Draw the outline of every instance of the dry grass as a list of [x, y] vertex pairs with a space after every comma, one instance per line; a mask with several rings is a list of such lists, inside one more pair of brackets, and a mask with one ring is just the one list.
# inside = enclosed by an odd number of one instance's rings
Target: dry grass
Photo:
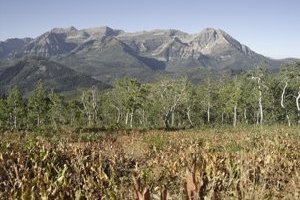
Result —
[[[108, 134], [100, 133], [77, 133], [70, 131], [64, 131], [60, 135], [50, 134], [51, 136], [36, 137], [37, 134], [29, 133], [3, 133], [0, 148], [0, 199], [139, 199], [280, 199], [300, 199], [300, 132], [297, 128], [275, 127], [270, 127], [263, 130], [258, 129], [218, 130], [214, 129], [198, 131], [181, 131], [171, 132], [157, 131]], [[89, 134], [94, 136], [86, 139]]]

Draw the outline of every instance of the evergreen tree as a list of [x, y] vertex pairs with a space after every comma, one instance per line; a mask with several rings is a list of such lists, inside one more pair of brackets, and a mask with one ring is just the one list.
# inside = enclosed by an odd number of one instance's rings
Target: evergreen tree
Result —
[[28, 102], [28, 113], [29, 121], [33, 127], [38, 127], [42, 125], [46, 125], [47, 120], [48, 116], [47, 117], [48, 107], [48, 100], [45, 89], [42, 82], [40, 81], [38, 81], [35, 88], [33, 92], [29, 97]]
[[224, 121], [224, 115], [229, 116], [227, 117], [232, 118], [232, 123], [234, 127], [235, 127], [237, 123], [238, 107], [240, 103], [241, 99], [241, 93], [242, 91], [241, 86], [241, 82], [238, 78], [237, 76], [232, 80], [227, 82], [222, 85], [220, 85], [218, 92], [218, 97], [219, 107], [222, 108], [222, 116], [221, 114], [222, 124]]
[[78, 99], [72, 99], [66, 102], [66, 114], [65, 112], [66, 118], [66, 123], [70, 125], [71, 127], [80, 126], [84, 124], [82, 119], [84, 118], [82, 116], [84, 115], [83, 111], [82, 113], [83, 107], [81, 103]]
[[19, 88], [16, 86], [14, 86], [11, 90], [7, 98], [7, 102], [6, 107], [7, 105], [7, 110], [9, 118], [8, 117], [9, 124], [11, 129], [15, 129], [15, 130], [21, 127], [24, 116], [25, 110], [24, 103]]
[[65, 116], [66, 110], [63, 97], [59, 95], [52, 90], [51, 89], [51, 93], [49, 95], [49, 99], [50, 103], [49, 108], [49, 117], [51, 118], [51, 122], [52, 126], [56, 128], [60, 125], [65, 123]]
[[8, 113], [7, 108], [7, 103], [6, 99], [2, 98], [0, 98], [0, 129], [6, 129], [7, 127], [8, 116], [7, 113]]

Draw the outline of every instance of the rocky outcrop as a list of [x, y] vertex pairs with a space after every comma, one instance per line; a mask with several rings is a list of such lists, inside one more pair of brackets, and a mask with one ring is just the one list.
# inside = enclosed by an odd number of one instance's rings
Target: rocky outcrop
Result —
[[31, 38], [27, 38], [21, 39], [15, 38], [13, 39], [9, 39], [3, 42], [0, 42], [0, 60], [3, 59], [10, 57], [10, 58], [14, 58], [18, 53], [19, 52], [23, 51], [23, 49], [27, 43], [28, 44], [32, 39]]
[[74, 27], [67, 28], [55, 28], [34, 39], [11, 39], [0, 43], [0, 76], [4, 77], [3, 72], [6, 71], [6, 77], [13, 77], [15, 70], [7, 71], [8, 63], [13, 63], [14, 60], [20, 60], [35, 57], [44, 58], [80, 74], [96, 80], [111, 84], [114, 80], [127, 76], [136, 78], [142, 81], [153, 81], [157, 75], [166, 74], [175, 74], [180, 75], [193, 74], [193, 78], [197, 76], [196, 71], [200, 68], [211, 68], [215, 70], [229, 70], [238, 71], [253, 68], [257, 65], [263, 62], [269, 63], [272, 69], [276, 69], [287, 60], [276, 60], [265, 57], [251, 50], [250, 48], [236, 40], [224, 31], [219, 29], [207, 28], [196, 34], [189, 34], [175, 29], [145, 31], [132, 33], [106, 27], [92, 28], [79, 30]]

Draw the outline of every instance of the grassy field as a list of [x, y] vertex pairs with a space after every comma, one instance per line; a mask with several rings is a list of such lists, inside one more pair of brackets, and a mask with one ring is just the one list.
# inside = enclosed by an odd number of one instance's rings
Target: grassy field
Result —
[[143, 131], [123, 131], [112, 133], [106, 133], [93, 129], [82, 129], [40, 130], [33, 132], [1, 133], [0, 150], [0, 199], [123, 199], [253, 199], [300, 199], [300, 132], [299, 127], [290, 128], [280, 127], [221, 129], [210, 129], [166, 132], [161, 130]]

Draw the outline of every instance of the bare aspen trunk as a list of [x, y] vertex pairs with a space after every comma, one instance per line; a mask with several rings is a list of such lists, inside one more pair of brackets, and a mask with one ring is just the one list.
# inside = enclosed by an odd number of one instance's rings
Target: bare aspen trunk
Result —
[[289, 128], [291, 125], [290, 119], [288, 114], [286, 114], [287, 121], [288, 123]]
[[285, 85], [282, 91], [281, 98], [281, 107], [284, 108], [285, 108], [284, 103], [284, 97], [286, 89], [288, 85], [288, 83], [286, 80]]
[[210, 123], [210, 103], [208, 103], [207, 112], [207, 122]]
[[127, 112], [126, 111], [125, 124], [127, 127], [128, 121], [129, 113]]
[[236, 127], [237, 121], [237, 102], [234, 107], [234, 111], [233, 122], [233, 126]]
[[14, 119], [14, 129], [17, 129], [17, 118], [15, 114]]
[[298, 114], [298, 124], [300, 124], [300, 106], [299, 102], [300, 98], [300, 91], [298, 91], [298, 96], [296, 98], [296, 103]]
[[88, 125], [91, 126], [92, 124], [92, 115], [89, 111], [88, 116]]
[[262, 125], [263, 123], [263, 112], [262, 97], [262, 89], [261, 78], [259, 77], [257, 78], [256, 78], [258, 82], [259, 96], [258, 100], [259, 108], [259, 118], [260, 116], [259, 120], [259, 124]]
[[13, 129], [13, 115], [10, 111], [9, 116], [8, 122], [11, 126], [12, 131]]
[[57, 125], [56, 121], [54, 117], [52, 117], [52, 126], [56, 129], [57, 129]]
[[247, 109], [245, 107], [244, 111], [244, 115], [245, 123], [248, 124], [247, 113]]
[[261, 78], [259, 77], [252, 77], [252, 79], [257, 80], [258, 87], [259, 93], [258, 101], [259, 109], [257, 119], [257, 124], [260, 124], [262, 127], [263, 123], [263, 112], [262, 97], [262, 88], [263, 84], [261, 82]]
[[221, 119], [223, 125], [224, 123], [224, 110], [221, 115]]
[[142, 109], [142, 118], [141, 125], [145, 124], [145, 111], [146, 110]]
[[169, 114], [169, 112], [165, 114], [164, 121], [165, 126], [168, 130], [170, 128], [169, 119], [170, 112]]
[[171, 113], [171, 126], [174, 127], [174, 123], [175, 115], [173, 110]]
[[92, 89], [92, 123], [95, 124], [96, 124], [97, 120], [97, 98], [96, 93], [97, 91], [95, 87]]
[[260, 125], [264, 124], [263, 123], [263, 112], [262, 99], [262, 95], [261, 86], [259, 86], [259, 106], [260, 120]]
[[40, 115], [38, 113], [37, 118], [37, 126], [41, 125], [40, 124]]
[[117, 107], [116, 106], [117, 112], [117, 121], [116, 119], [117, 124], [119, 124], [120, 118], [121, 112], [120, 114], [120, 109]]
[[187, 115], [190, 125], [193, 126], [193, 123], [190, 116], [190, 108], [188, 106], [187, 111]]
[[288, 85], [288, 83], [286, 80], [285, 85], [282, 91], [281, 98], [281, 106], [284, 110], [285, 109], [286, 117], [288, 124], [289, 128], [291, 125], [291, 124], [289, 116], [287, 111], [285, 108], [284, 103], [284, 97], [286, 89]]
[[139, 113], [140, 117], [138, 117], [140, 127], [141, 126], [142, 126], [144, 122], [144, 109], [140, 110], [142, 111], [138, 110], [138, 115]]
[[74, 124], [75, 119], [75, 115], [72, 113], [71, 112], [70, 123], [72, 127]]
[[13, 124], [15, 130], [16, 128], [17, 130], [17, 116], [16, 109], [14, 106], [14, 112], [13, 110], [14, 116]]
[[131, 109], [130, 118], [130, 128], [134, 127], [133, 126], [133, 109]]

